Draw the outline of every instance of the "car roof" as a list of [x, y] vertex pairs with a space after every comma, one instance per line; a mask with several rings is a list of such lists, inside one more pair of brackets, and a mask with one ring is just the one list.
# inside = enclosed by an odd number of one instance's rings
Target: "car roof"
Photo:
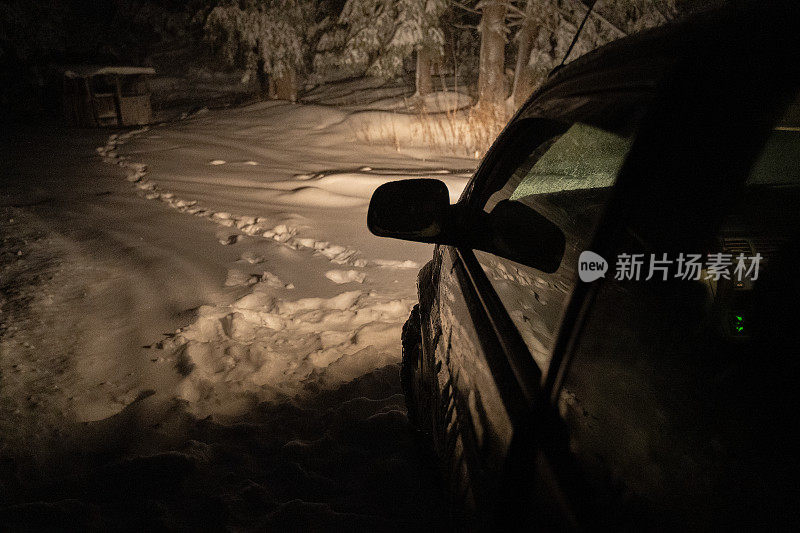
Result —
[[746, 7], [716, 10], [617, 40], [594, 50], [560, 68], [556, 68], [545, 82], [523, 106], [519, 116], [542, 114], [543, 109], [532, 110], [549, 97], [563, 98], [600, 93], [654, 93], [665, 78], [680, 64], [689, 61], [708, 65], [709, 70], [714, 68], [716, 58], [734, 48], [741, 50], [750, 42], [749, 57], [742, 57], [742, 61], [758, 60], [761, 53], [760, 43], [767, 39], [780, 39], [778, 21], [785, 21], [785, 17], [800, 14], [797, 4], [779, 1], [772, 4], [745, 3]]

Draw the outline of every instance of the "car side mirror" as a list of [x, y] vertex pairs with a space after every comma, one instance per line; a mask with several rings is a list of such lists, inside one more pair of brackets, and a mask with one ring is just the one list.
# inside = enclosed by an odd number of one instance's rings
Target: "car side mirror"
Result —
[[484, 246], [477, 246], [478, 248], [532, 267], [547, 273], [555, 272], [560, 266], [566, 248], [566, 238], [560, 227], [533, 209], [518, 201], [504, 200], [499, 202], [485, 219], [489, 232], [489, 242]]
[[451, 211], [448, 188], [442, 181], [433, 179], [410, 179], [386, 183], [378, 187], [372, 195], [367, 216], [367, 224], [370, 231], [378, 236], [428, 243], [444, 243], [449, 240], [447, 236], [448, 221]]
[[489, 214], [483, 212], [467, 214], [450, 204], [447, 186], [443, 182], [433, 179], [410, 179], [386, 183], [376, 189], [370, 202], [367, 218], [368, 229], [375, 235], [419, 242], [469, 247], [504, 257], [549, 273], [557, 271], [565, 251], [565, 235], [558, 226], [536, 211], [520, 202], [507, 200], [499, 202]]

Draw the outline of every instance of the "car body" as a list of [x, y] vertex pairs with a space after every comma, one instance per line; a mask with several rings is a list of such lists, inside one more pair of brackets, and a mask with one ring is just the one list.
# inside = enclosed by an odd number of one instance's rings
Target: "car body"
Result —
[[[790, 308], [800, 295], [796, 275], [800, 202], [800, 122], [792, 102], [800, 90], [797, 34], [787, 21], [797, 20], [794, 5], [724, 10], [612, 43], [558, 70], [518, 112], [494, 144], [457, 203], [449, 206], [446, 186], [431, 179], [384, 184], [373, 196], [367, 223], [374, 234], [436, 244], [432, 260], [419, 272], [419, 301], [403, 331], [402, 379], [410, 416], [441, 459], [453, 519], [472, 529], [501, 529], [533, 525], [548, 529], [698, 529], [793, 524], [797, 513], [797, 447], [791, 437], [798, 424], [787, 406], [796, 405], [797, 347]], [[757, 253], [763, 258], [761, 278], [725, 279], [706, 264], [698, 279], [679, 277], [677, 257], [745, 254], [750, 269]], [[640, 279], [618, 278], [621, 253], [651, 259], [673, 258], [666, 270], [644, 271]], [[579, 256], [587, 249], [608, 260], [606, 276], [588, 283], [578, 279]]]

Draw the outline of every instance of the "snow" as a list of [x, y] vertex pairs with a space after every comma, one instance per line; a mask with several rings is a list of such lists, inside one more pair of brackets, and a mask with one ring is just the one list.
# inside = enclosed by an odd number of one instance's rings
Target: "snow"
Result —
[[156, 71], [151, 67], [115, 66], [81, 66], [79, 67], [72, 67], [64, 72], [64, 75], [71, 78], [86, 77], [101, 75], [155, 75]]
[[[223, 285], [252, 291], [232, 304], [202, 306], [195, 322], [176, 331], [163, 345], [178, 366], [192, 368], [179, 387], [179, 397], [186, 399], [199, 416], [214, 412], [232, 414], [248, 406], [236, 398], [267, 400], [302, 395], [305, 391], [334, 387], [399, 359], [399, 331], [415, 300], [411, 275], [425, 260], [425, 247], [376, 240], [365, 231], [365, 210], [372, 193], [381, 184], [397, 179], [426, 176], [444, 180], [455, 202], [466, 182], [469, 173], [451, 169], [453, 159], [428, 157], [423, 161], [369, 146], [353, 151], [354, 136], [345, 125], [356, 114], [326, 107], [263, 103], [236, 110], [211, 112], [160, 131], [153, 138], [148, 127], [112, 136], [97, 151], [105, 162], [121, 166], [149, 200], [157, 200], [189, 216], [205, 218], [220, 226], [220, 245], [242, 247], [240, 254], [247, 264], [228, 269]], [[296, 287], [301, 295], [315, 292], [324, 279], [335, 285], [358, 284], [364, 288], [332, 296], [294, 299], [285, 292]], [[323, 259], [321, 268], [299, 269], [297, 264], [309, 255]], [[395, 272], [405, 283], [386, 285], [386, 274], [374, 275], [376, 270]], [[292, 252], [267, 253], [263, 240], [276, 242]], [[259, 306], [253, 307], [254, 298], [269, 295]], [[352, 267], [346, 270], [325, 268], [325, 264]], [[459, 161], [457, 168], [467, 167], [472, 161]], [[262, 269], [261, 261], [280, 274]]]
[[320, 388], [329, 388], [352, 380], [374, 369], [396, 362], [395, 349], [401, 326], [409, 311], [409, 301], [388, 299], [358, 290], [346, 292], [330, 298], [277, 298], [273, 296], [277, 284], [257, 282], [255, 291], [227, 307], [202, 306], [198, 320], [165, 342], [162, 348], [176, 354], [180, 366], [194, 368], [180, 385], [180, 397], [190, 402], [194, 412], [201, 416], [213, 413], [236, 414], [242, 400], [250, 401], [252, 393], [265, 401], [306, 394], [311, 383]]
[[[44, 505], [59, 517], [77, 505], [110, 505], [93, 499], [69, 480], [88, 479], [103, 486], [145, 476], [147, 486], [168, 486], [173, 472], [195, 471], [163, 512], [182, 523], [240, 513], [261, 524], [367, 524], [381, 529], [394, 522], [422, 519], [417, 509], [434, 503], [415, 450], [397, 382], [401, 327], [416, 299], [416, 272], [431, 256], [431, 246], [376, 238], [366, 231], [366, 207], [372, 190], [389, 180], [429, 176], [447, 182], [453, 199], [462, 191], [476, 160], [434, 153], [420, 144], [403, 147], [360, 139], [349, 122], [363, 110], [269, 102], [236, 109], [206, 111], [176, 122], [103, 136], [98, 132], [22, 135], [3, 156], [15, 171], [3, 178], [6, 206], [3, 216], [16, 222], [2, 225], [3, 287], [20, 287], [20, 297], [4, 296], [1, 340], [0, 458], [27, 476], [2, 479], [10, 489], [0, 501], [0, 515], [10, 521]], [[218, 506], [194, 503], [216, 498], [224, 489], [236, 502], [258, 493], [261, 503], [217, 512]], [[139, 513], [153, 521], [144, 497], [136, 497]], [[238, 450], [231, 460], [223, 449], [233, 444]], [[48, 480], [58, 480], [58, 490], [45, 489]]]
[[332, 270], [325, 273], [325, 277], [336, 283], [341, 284], [352, 282], [363, 283], [366, 277], [366, 273], [355, 270]]

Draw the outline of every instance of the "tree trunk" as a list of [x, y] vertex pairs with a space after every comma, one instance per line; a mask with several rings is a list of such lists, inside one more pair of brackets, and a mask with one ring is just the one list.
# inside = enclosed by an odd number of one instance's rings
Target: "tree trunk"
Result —
[[256, 75], [259, 87], [259, 97], [261, 100], [265, 100], [271, 97], [270, 90], [270, 82], [269, 75], [265, 71], [265, 63], [263, 59], [259, 57], [256, 68]]
[[279, 76], [274, 76], [275, 80], [275, 99], [288, 100], [294, 102], [297, 100], [297, 79], [296, 72], [292, 67]]
[[424, 96], [433, 93], [433, 84], [431, 74], [431, 53], [424, 47], [421, 46], [417, 48], [416, 75], [416, 94], [419, 96]]
[[534, 19], [534, 11], [537, 5], [537, 0], [528, 0], [526, 5], [525, 16], [522, 26], [517, 36], [517, 54], [512, 92], [514, 106], [518, 109], [525, 101], [530, 94], [533, 84], [532, 73], [529, 63], [534, 39], [537, 33], [537, 25]]
[[503, 105], [507, 94], [506, 81], [504, 67], [505, 58], [506, 28], [505, 20], [507, 8], [505, 0], [488, 0], [483, 9], [479, 29], [481, 36], [481, 42], [479, 64], [478, 101], [480, 106], [498, 107]]

